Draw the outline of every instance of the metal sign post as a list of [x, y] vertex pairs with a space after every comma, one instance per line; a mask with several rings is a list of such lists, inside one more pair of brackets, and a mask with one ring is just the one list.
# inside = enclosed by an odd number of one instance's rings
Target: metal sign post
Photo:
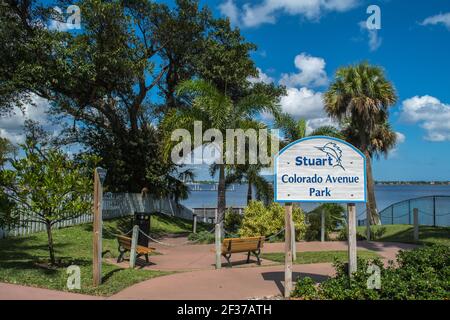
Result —
[[[288, 297], [292, 288], [292, 258], [295, 247], [292, 242], [292, 202], [339, 203], [346, 203], [348, 207], [348, 221], [349, 235], [348, 239], [349, 255], [349, 267], [350, 273], [356, 271], [356, 210], [355, 203], [366, 203], [366, 160], [363, 154], [356, 148], [345, 141], [330, 137], [316, 136], [294, 141], [279, 152], [275, 159], [274, 186], [274, 198], [276, 202], [285, 203], [285, 228], [286, 232], [285, 241], [285, 296]], [[324, 229], [320, 239], [324, 241]], [[324, 217], [322, 217], [322, 230], [324, 227]]]

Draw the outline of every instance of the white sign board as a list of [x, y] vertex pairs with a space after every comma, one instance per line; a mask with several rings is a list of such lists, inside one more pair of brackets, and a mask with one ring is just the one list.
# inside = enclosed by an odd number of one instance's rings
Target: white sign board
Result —
[[291, 143], [279, 152], [275, 160], [274, 189], [276, 202], [344, 202], [349, 203], [366, 202], [366, 182], [365, 157], [358, 149], [343, 140], [327, 137], [318, 136], [305, 138]]

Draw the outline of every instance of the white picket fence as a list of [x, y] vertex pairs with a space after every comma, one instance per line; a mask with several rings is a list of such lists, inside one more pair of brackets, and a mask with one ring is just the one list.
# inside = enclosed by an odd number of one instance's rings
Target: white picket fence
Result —
[[[193, 220], [193, 212], [189, 209], [181, 205], [170, 199], [156, 199], [150, 196], [141, 197], [141, 194], [133, 193], [105, 193], [103, 200], [103, 204], [102, 211], [104, 220], [133, 215], [134, 212], [159, 212], [170, 216], [174, 216], [190, 220]], [[45, 231], [45, 226], [43, 223], [29, 222], [25, 226], [10, 229], [6, 228], [4, 229], [0, 228], [0, 239], [8, 237], [28, 235], [36, 232]], [[56, 229], [85, 223], [92, 222], [92, 215], [88, 212], [87, 214], [68, 220], [57, 223], [52, 227]], [[20, 224], [25, 225], [25, 223]]]

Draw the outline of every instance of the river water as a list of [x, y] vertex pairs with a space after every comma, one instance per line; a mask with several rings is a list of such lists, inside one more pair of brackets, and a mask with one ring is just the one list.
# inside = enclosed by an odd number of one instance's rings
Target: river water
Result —
[[[450, 185], [376, 185], [375, 190], [377, 205], [379, 211], [397, 202], [410, 199], [424, 196], [439, 195], [445, 195], [450, 196]], [[196, 191], [192, 190], [188, 199], [183, 201], [182, 204], [190, 208], [217, 207], [217, 192], [214, 185], [206, 184], [201, 184], [197, 186], [204, 191]], [[230, 187], [234, 190], [228, 190], [226, 199], [228, 207], [241, 207], [246, 205], [247, 189], [247, 184], [237, 185]], [[309, 211], [314, 208], [318, 204], [310, 203], [300, 204], [305, 211]], [[359, 204], [356, 209], [359, 211], [364, 210], [364, 205]]]

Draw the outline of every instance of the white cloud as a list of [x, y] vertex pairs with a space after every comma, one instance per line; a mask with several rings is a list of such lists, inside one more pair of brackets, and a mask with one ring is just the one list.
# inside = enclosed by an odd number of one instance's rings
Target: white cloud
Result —
[[323, 14], [327, 12], [341, 12], [349, 10], [355, 7], [359, 2], [359, 0], [263, 0], [256, 4], [252, 3], [245, 3], [242, 7], [242, 12], [239, 12], [239, 8], [235, 4], [233, 0], [228, 0], [220, 6], [221, 13], [230, 17], [230, 20], [234, 21], [238, 24], [247, 27], [256, 27], [266, 23], [273, 24], [277, 21], [278, 15], [283, 14], [287, 14], [293, 16], [301, 16], [311, 20], [318, 19]]
[[5, 116], [0, 118], [0, 136], [4, 137], [11, 141], [11, 142], [15, 144], [24, 142], [25, 137], [23, 131], [23, 127], [25, 120], [29, 119], [38, 122], [44, 126], [48, 126], [49, 124], [46, 113], [48, 109], [48, 101], [42, 98], [32, 94], [31, 99], [35, 105], [29, 104], [25, 104], [23, 112], [18, 108], [14, 108], [14, 113], [10, 116]]
[[428, 25], [436, 25], [441, 24], [445, 26], [450, 30], [450, 13], [438, 14], [427, 18], [420, 24], [425, 26]]
[[397, 138], [396, 143], [396, 147], [389, 151], [387, 157], [391, 159], [398, 158], [399, 154], [399, 145], [405, 142], [406, 141], [406, 137], [403, 133], [399, 132], [395, 132]]
[[[310, 132], [318, 127], [327, 125], [338, 126], [336, 122], [330, 119], [324, 111], [323, 93], [312, 88], [313, 87], [325, 85], [329, 82], [325, 69], [326, 63], [324, 59], [319, 57], [314, 57], [305, 53], [297, 55], [294, 62], [299, 72], [292, 74], [282, 74], [281, 78], [279, 82], [286, 86], [286, 95], [280, 99], [280, 106], [283, 112], [287, 113], [296, 119], [304, 118], [307, 122], [307, 131]], [[263, 118], [270, 121], [273, 118], [268, 114], [262, 114]]]
[[305, 53], [301, 53], [295, 57], [294, 63], [297, 69], [299, 69], [299, 73], [291, 74], [282, 74], [282, 79], [281, 77], [280, 83], [288, 87], [307, 86], [307, 87], [314, 86], [323, 86], [328, 84], [328, 78], [325, 69], [326, 64], [324, 59], [319, 57], [314, 57]]
[[406, 141], [406, 137], [403, 133], [399, 132], [396, 132], [397, 139], [396, 143], [397, 141], [397, 144], [401, 144], [405, 142]]
[[283, 111], [288, 113], [297, 118], [302, 118], [309, 119], [321, 117], [324, 115], [323, 104], [323, 98], [321, 92], [316, 92], [304, 87], [299, 89], [295, 88], [287, 88], [287, 95], [282, 97], [280, 103]]
[[425, 139], [431, 141], [450, 141], [450, 105], [442, 102], [438, 99], [428, 95], [423, 96], [416, 96], [403, 101], [401, 111], [401, 120], [411, 123], [417, 123], [426, 131]]
[[274, 80], [274, 79], [266, 74], [259, 68], [257, 68], [258, 73], [258, 77], [249, 77], [248, 80], [249, 82], [254, 83], [263, 82], [261, 83], [269, 84], [275, 81]]
[[339, 125], [336, 121], [325, 115], [323, 116], [324, 117], [307, 120], [307, 133], [309, 133], [318, 128], [324, 126], [332, 126], [337, 128], [340, 126]]
[[378, 35], [379, 30], [375, 29], [369, 29], [368, 30], [366, 21], [361, 21], [359, 24], [360, 28], [362, 32], [367, 33], [368, 39], [368, 43], [370, 51], [375, 51], [381, 46], [383, 38]]
[[238, 26], [239, 24], [239, 10], [237, 6], [235, 4], [233, 0], [227, 0], [227, 1], [219, 5], [219, 9], [222, 15], [223, 15], [227, 16], [230, 20], [231, 24], [234, 26]]

